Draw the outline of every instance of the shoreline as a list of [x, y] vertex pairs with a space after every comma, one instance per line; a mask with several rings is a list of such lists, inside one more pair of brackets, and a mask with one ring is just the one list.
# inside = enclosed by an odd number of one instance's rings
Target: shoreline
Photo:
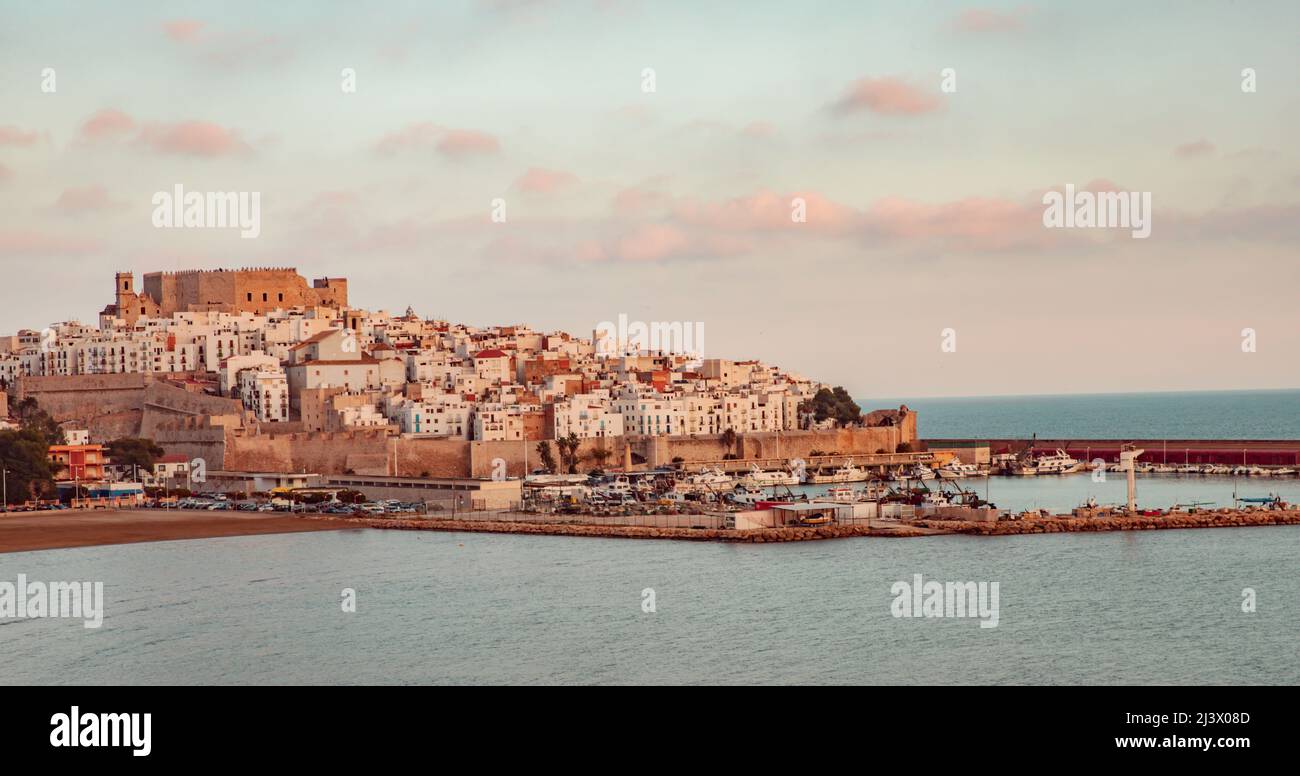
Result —
[[76, 510], [53, 512], [0, 513], [0, 554], [9, 553], [150, 542], [338, 530], [347, 529], [347, 525], [329, 525], [282, 514], [164, 510]]
[[710, 528], [660, 527], [579, 523], [552, 523], [487, 520], [424, 519], [306, 515], [222, 513], [174, 510], [100, 510], [59, 513], [28, 513], [0, 516], [0, 554], [120, 544], [325, 531], [369, 529], [719, 542], [724, 543], [779, 543], [867, 537], [906, 538], [959, 534], [988, 537], [1033, 534], [1246, 527], [1274, 525], [1300, 525], [1300, 509], [1265, 511], [1222, 511], [1157, 517], [1135, 516], [1085, 518], [1057, 517], [988, 522], [923, 519], [908, 522], [874, 521], [869, 524], [768, 528], [743, 530]]

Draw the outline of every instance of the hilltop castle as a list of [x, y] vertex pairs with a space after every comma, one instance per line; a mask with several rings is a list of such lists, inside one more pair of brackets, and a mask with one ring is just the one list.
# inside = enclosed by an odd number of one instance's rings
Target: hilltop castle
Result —
[[246, 268], [237, 270], [192, 270], [173, 272], [154, 272], [144, 274], [141, 292], [135, 291], [133, 272], [118, 272], [115, 276], [115, 302], [107, 306], [101, 315], [120, 318], [132, 325], [140, 316], [165, 317], [175, 312], [206, 311], [265, 313], [280, 308], [322, 306], [340, 309], [347, 307], [347, 280], [343, 278], [320, 278], [309, 283], [292, 268]]

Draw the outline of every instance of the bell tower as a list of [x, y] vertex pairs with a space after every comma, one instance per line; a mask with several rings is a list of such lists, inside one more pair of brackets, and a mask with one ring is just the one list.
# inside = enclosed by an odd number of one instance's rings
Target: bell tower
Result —
[[138, 302], [138, 298], [134, 290], [133, 272], [116, 272], [115, 277], [115, 301], [118, 317], [133, 321], [132, 309]]

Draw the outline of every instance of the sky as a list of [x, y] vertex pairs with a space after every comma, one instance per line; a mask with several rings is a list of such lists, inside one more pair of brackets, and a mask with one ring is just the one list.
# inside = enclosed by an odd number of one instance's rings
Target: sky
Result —
[[[697, 322], [705, 327], [705, 357], [760, 358], [870, 398], [1300, 387], [1300, 45], [1300, 5], [1293, 2], [650, 2], [646, 0], [468, 0], [457, 2], [2, 3], [0, 12], [0, 334], [71, 319], [91, 322], [112, 297], [113, 272], [293, 265], [306, 277], [347, 276], [353, 305], [480, 325], [520, 323], [587, 336], [600, 321]], [[1137, 240], [1130, 229], [1045, 228], [1043, 196], [1070, 185], [1081, 191], [1149, 193], [1151, 235]], [[235, 229], [154, 227], [154, 194], [184, 190], [259, 192], [260, 234], [247, 240]]]

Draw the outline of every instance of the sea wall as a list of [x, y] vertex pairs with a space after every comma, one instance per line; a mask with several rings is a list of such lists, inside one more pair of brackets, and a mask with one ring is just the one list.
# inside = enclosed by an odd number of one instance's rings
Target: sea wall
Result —
[[[490, 477], [500, 470], [508, 476], [521, 476], [541, 466], [536, 441], [474, 441], [398, 436], [379, 429], [365, 429], [343, 432], [312, 432], [278, 433], [263, 425], [231, 431], [226, 440], [225, 469], [236, 471], [289, 471], [328, 474], [396, 474], [400, 476], [459, 477]], [[593, 451], [606, 450], [604, 468], [622, 468], [626, 447], [649, 467], [670, 465], [679, 456], [687, 467], [696, 462], [720, 460], [731, 449], [722, 445], [720, 436], [683, 437], [619, 437], [583, 440], [578, 451], [581, 472], [596, 468]], [[749, 458], [807, 458], [813, 451], [847, 453], [873, 453], [879, 449], [895, 450], [888, 445], [900, 431], [891, 427], [821, 431], [806, 431], [737, 435]], [[553, 439], [549, 444], [557, 464], [561, 457]]]

